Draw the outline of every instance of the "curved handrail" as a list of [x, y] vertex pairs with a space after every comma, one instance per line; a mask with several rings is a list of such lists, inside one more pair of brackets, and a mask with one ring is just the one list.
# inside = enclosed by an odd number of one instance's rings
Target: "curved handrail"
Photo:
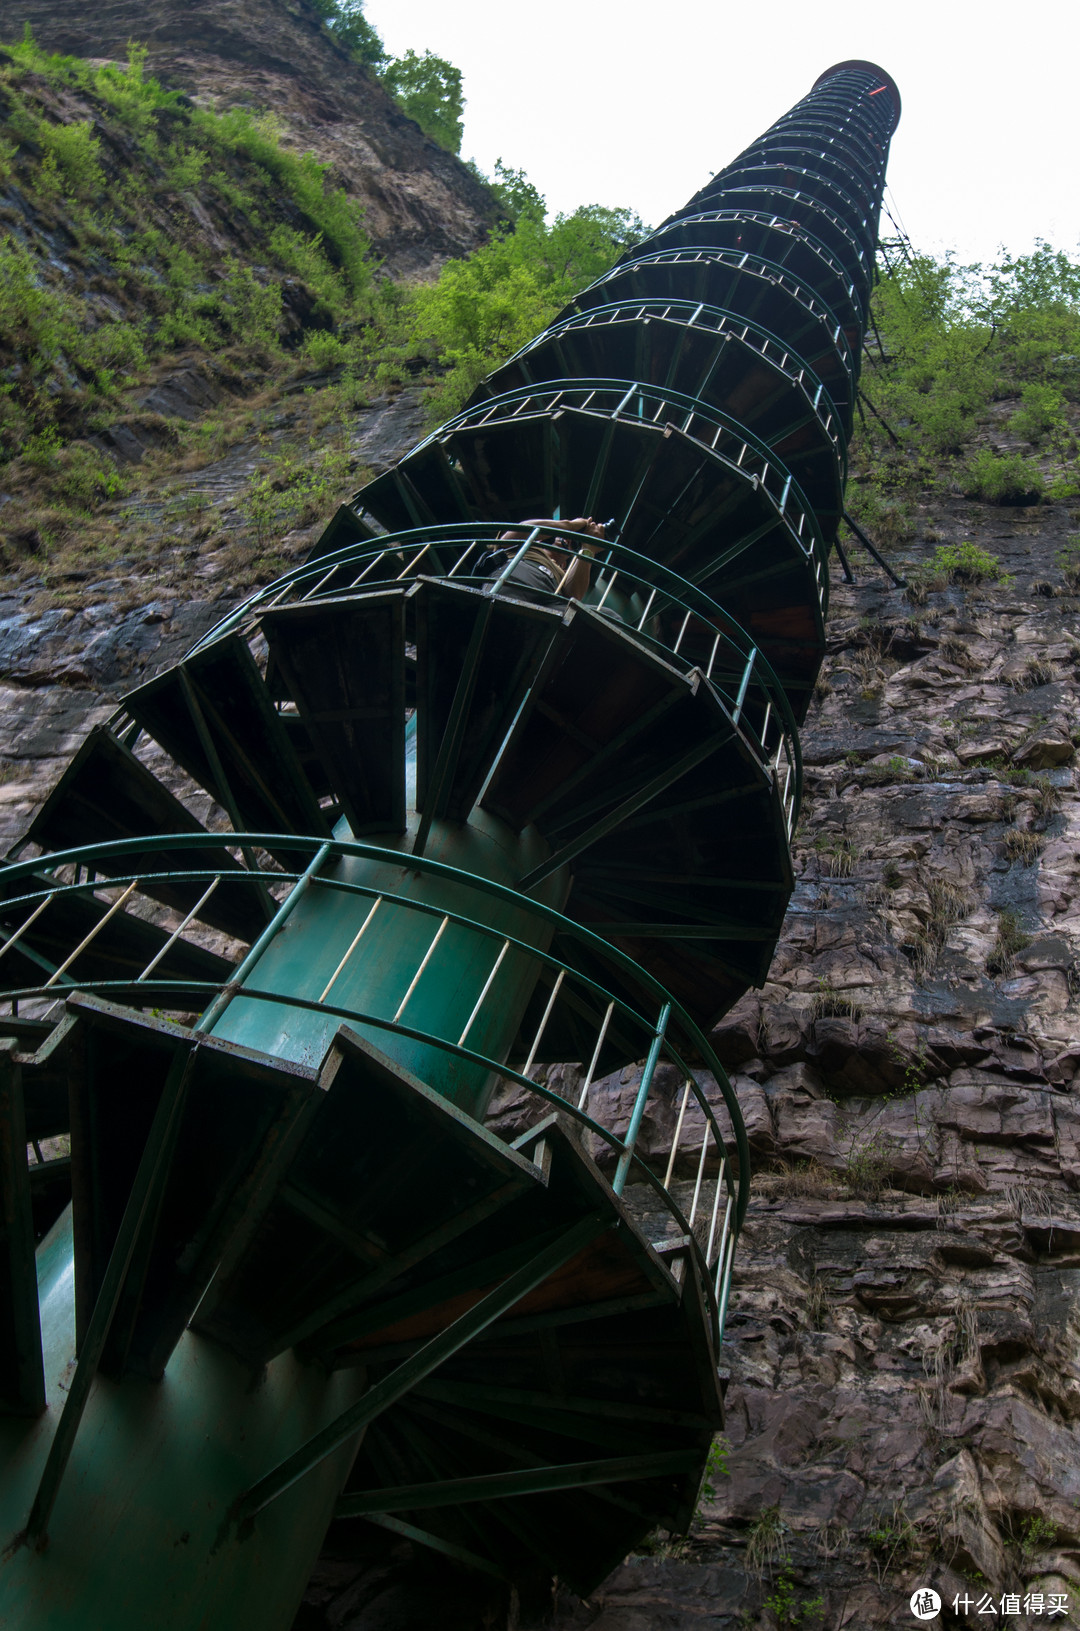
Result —
[[[779, 757], [791, 768], [790, 813], [786, 789], [782, 791], [790, 837], [802, 802], [803, 769], [797, 724], [784, 686], [750, 636], [709, 594], [668, 568], [618, 542], [607, 542], [596, 553], [559, 545], [565, 555], [601, 566], [602, 574], [581, 603], [634, 629], [635, 638], [687, 673], [698, 670], [733, 717], [733, 728], [753, 740], [762, 769], [779, 780]], [[462, 569], [479, 544], [495, 545], [504, 531], [522, 531], [522, 524], [509, 521], [415, 528], [348, 545], [301, 566], [253, 594], [211, 629], [192, 650], [200, 651], [228, 633], [254, 623], [263, 610], [283, 605], [367, 592], [394, 583], [435, 580], [513, 597], [513, 584], [499, 585], [490, 573]], [[769, 716], [759, 730], [738, 698], [746, 693], [741, 679], [732, 681], [730, 695], [713, 675], [721, 639], [740, 664], [743, 676], [753, 669], [753, 684], [775, 711], [778, 741], [769, 737]], [[645, 594], [644, 605], [635, 623], [606, 608], [609, 595], [620, 577]], [[673, 644], [645, 625], [675, 607], [684, 614]], [[704, 665], [679, 651], [689, 628], [713, 643]], [[565, 608], [567, 599], [556, 589], [531, 591], [556, 608]], [[108, 723], [115, 730], [121, 729], [127, 716], [122, 702]], [[387, 576], [369, 575], [382, 557], [393, 562]], [[358, 566], [362, 569], [348, 586], [340, 585], [341, 571]], [[412, 570], [434, 557], [436, 570], [422, 573]], [[285, 595], [310, 581], [313, 586], [292, 600]], [[456, 552], [452, 565], [443, 560], [444, 545]]]
[[[657, 1002], [658, 1009], [668, 1003], [685, 1048], [703, 1060], [705, 1069], [716, 1079], [734, 1130], [740, 1173], [749, 1174], [749, 1149], [736, 1097], [725, 1072], [707, 1038], [682, 1005], [646, 969], [605, 939], [550, 907], [521, 895], [510, 888], [421, 855], [407, 856], [409, 868], [450, 881], [506, 903], [552, 927], [561, 936], [579, 944], [626, 975]], [[6, 866], [0, 872], [0, 883], [33, 877], [69, 866], [88, 869], [97, 857], [145, 856], [156, 848], [201, 850], [226, 845], [313, 855], [324, 848], [328, 860], [345, 857], [386, 861], [386, 849], [354, 840], [324, 839], [292, 834], [191, 832], [114, 841], [50, 853]], [[569, 971], [604, 1001], [621, 1001], [577, 967], [527, 942], [515, 942], [532, 958]], [[318, 885], [366, 895], [383, 894], [386, 899], [426, 915], [435, 915], [439, 908], [345, 880], [319, 876]], [[221, 876], [225, 882], [297, 884], [302, 873], [230, 871], [227, 875], [208, 868], [200, 877]], [[59, 890], [92, 891], [103, 886], [100, 881], [40, 888], [17, 896], [6, 893], [1, 904], [5, 909]], [[135, 881], [152, 882], [157, 875], [176, 881], [188, 874], [142, 872], [107, 878], [108, 888]], [[490, 938], [501, 940], [511, 938], [481, 921], [444, 911], [440, 913]], [[4, 993], [4, 997], [31, 995], [28, 989]], [[650, 1024], [626, 1005], [626, 1011], [642, 1024]], [[745, 1192], [739, 1199], [740, 1222], [747, 1198]], [[184, 982], [188, 990], [198, 982]], [[95, 989], [100, 982], [86, 982]], [[497, 1062], [490, 1068], [504, 1070]]]
[[713, 334], [727, 334], [755, 351], [779, 370], [803, 393], [819, 423], [840, 457], [842, 480], [847, 470], [847, 437], [831, 394], [814, 369], [791, 347], [785, 345], [765, 327], [729, 309], [690, 299], [667, 299], [657, 296], [628, 297], [602, 306], [590, 307], [558, 321], [518, 351], [481, 383], [487, 384], [565, 333], [622, 320], [629, 321], [652, 317], [677, 320], [689, 327], [699, 327]]

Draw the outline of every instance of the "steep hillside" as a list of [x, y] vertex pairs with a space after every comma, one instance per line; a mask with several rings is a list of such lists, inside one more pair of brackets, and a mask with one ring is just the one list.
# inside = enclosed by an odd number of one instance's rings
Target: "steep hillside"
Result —
[[307, 0], [195, 0], [181, 7], [172, 0], [109, 0], [89, 8], [72, 0], [17, 0], [4, 11], [3, 36], [10, 41], [28, 23], [42, 49], [92, 59], [125, 59], [130, 40], [147, 45], [147, 71], [203, 106], [222, 112], [238, 109], [257, 114], [272, 109], [284, 148], [298, 154], [309, 151], [331, 167], [330, 180], [364, 211], [364, 227], [391, 276], [427, 275], [448, 256], [462, 254], [479, 244], [492, 220], [492, 200], [467, 167], [423, 133], [323, 25]]

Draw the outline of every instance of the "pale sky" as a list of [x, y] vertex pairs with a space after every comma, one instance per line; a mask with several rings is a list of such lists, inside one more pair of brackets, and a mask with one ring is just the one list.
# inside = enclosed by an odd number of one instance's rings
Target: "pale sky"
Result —
[[[1002, 242], [1017, 253], [1031, 248], [1036, 235], [1076, 254], [1080, 243], [1080, 188], [1078, 184], [1080, 11], [1073, 0], [1036, 0], [1011, 8], [996, 0], [917, 0], [874, 6], [871, 0], [727, 5], [691, 0], [547, 0], [528, 8], [487, 0], [366, 0], [365, 12], [393, 54], [429, 48], [461, 68], [467, 102], [462, 153], [490, 174], [496, 158], [525, 171], [555, 212], [594, 202], [633, 207], [652, 225], [668, 215], [809, 89], [817, 75], [840, 60], [867, 57], [891, 73], [903, 97], [903, 115], [892, 145], [886, 198], [919, 251], [937, 254], [953, 248], [962, 262], [992, 258]], [[886, 217], [881, 235], [893, 235]]]

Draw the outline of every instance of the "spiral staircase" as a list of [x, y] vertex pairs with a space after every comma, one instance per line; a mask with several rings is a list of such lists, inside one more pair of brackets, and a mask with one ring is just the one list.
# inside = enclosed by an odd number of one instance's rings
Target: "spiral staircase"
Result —
[[[585, 1592], [655, 1525], [686, 1529], [722, 1412], [718, 1352], [750, 1167], [738, 1106], [708, 1040], [709, 1026], [766, 973], [792, 886], [789, 846], [801, 795], [798, 735], [819, 666], [888, 144], [900, 97], [881, 69], [856, 61], [827, 71], [806, 98], [476, 390], [466, 409], [340, 508], [309, 561], [248, 600], [179, 663], [134, 691], [81, 748], [0, 876], [0, 1429], [0, 1614], [35, 1631], [287, 1627], [320, 1546], [348, 1555], [351, 1537], [373, 1523], [510, 1583], [555, 1574]], [[585, 597], [521, 592], [517, 565], [570, 515], [613, 516]], [[508, 1143], [483, 1124], [494, 1093], [515, 1092], [521, 1136]], [[645, 1120], [671, 1138], [662, 1175], [641, 1152]], [[594, 1084], [631, 1065], [627, 1095], [599, 1095]], [[42, 1142], [68, 1132], [71, 1157], [46, 1158]]]

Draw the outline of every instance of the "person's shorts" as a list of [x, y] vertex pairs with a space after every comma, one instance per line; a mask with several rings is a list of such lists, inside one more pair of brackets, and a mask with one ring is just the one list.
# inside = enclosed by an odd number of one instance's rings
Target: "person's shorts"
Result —
[[523, 558], [513, 570], [504, 584], [504, 591], [516, 597], [550, 605], [552, 596], [556, 589], [557, 581], [552, 573], [537, 563]]

